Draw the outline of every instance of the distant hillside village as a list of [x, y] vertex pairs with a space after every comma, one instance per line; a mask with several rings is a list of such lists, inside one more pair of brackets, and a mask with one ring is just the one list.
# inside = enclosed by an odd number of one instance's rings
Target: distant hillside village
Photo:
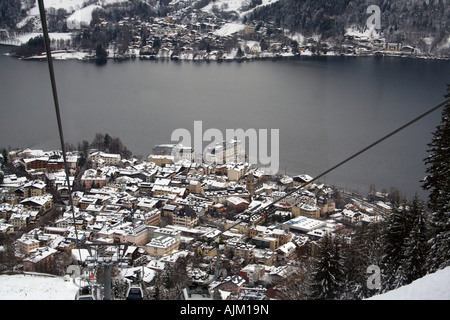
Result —
[[[348, 55], [353, 56], [369, 55], [438, 58], [448, 58], [448, 42], [438, 54], [432, 52], [434, 37], [428, 36], [413, 42], [400, 37], [386, 36], [387, 31], [369, 29], [362, 23], [336, 27], [332, 36], [326, 37], [319, 32], [302, 33], [297, 30], [284, 27], [274, 21], [255, 18], [254, 10], [268, 8], [279, 0], [228, 1], [170, 1], [132, 2], [118, 0], [113, 2], [79, 1], [69, 6], [55, 1], [49, 2], [48, 13], [51, 43], [54, 59], [70, 59], [93, 60], [106, 58], [120, 60], [134, 59], [151, 60], [161, 59], [203, 61], [242, 61], [252, 59], [274, 59], [283, 57]], [[38, 8], [31, 0], [21, 10], [27, 14], [22, 17], [15, 17], [18, 21], [9, 28], [0, 29], [0, 43], [15, 46], [11, 54], [26, 59], [45, 59], [43, 43], [37, 46], [35, 38], [41, 36]], [[365, 8], [359, 15], [366, 18]]]
[[[142, 161], [96, 150], [89, 150], [87, 161], [80, 161], [82, 152], [68, 152], [67, 159], [72, 191], [73, 213], [70, 205], [62, 152], [29, 149], [9, 151], [0, 156], [3, 163], [3, 177], [0, 187], [0, 234], [15, 238], [9, 249], [13, 254], [17, 271], [42, 272], [64, 275], [67, 266], [75, 260], [84, 263], [75, 242], [112, 244], [129, 243], [126, 255], [130, 262], [129, 268], [136, 268], [144, 272], [143, 279], [150, 286], [156, 275], [183, 259], [189, 259], [184, 271], [189, 288], [202, 283], [208, 283], [207, 298], [236, 299], [255, 294], [261, 298], [276, 297], [277, 293], [272, 287], [279, 279], [287, 279], [292, 272], [296, 259], [307, 252], [314, 256], [317, 241], [327, 234], [337, 233], [350, 235], [355, 226], [372, 223], [384, 218], [391, 210], [386, 194], [376, 193], [371, 200], [319, 183], [307, 183], [313, 179], [307, 173], [294, 176], [265, 176], [261, 170], [246, 163], [232, 163], [216, 164], [194, 163], [194, 150], [186, 147], [180, 157], [172, 152], [174, 145], [159, 145], [154, 147], [147, 159]], [[306, 186], [276, 203], [273, 217], [265, 222], [262, 209], [302, 184]], [[222, 144], [215, 154], [217, 159], [224, 158], [228, 148], [236, 149], [237, 142]], [[220, 276], [214, 277], [219, 268]], [[186, 293], [186, 298], [194, 293]]]

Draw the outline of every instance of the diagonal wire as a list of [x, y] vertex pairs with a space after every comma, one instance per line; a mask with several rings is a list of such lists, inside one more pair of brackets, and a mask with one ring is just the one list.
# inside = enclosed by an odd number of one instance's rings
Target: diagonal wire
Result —
[[435, 106], [429, 109], [415, 118], [389, 133], [384, 136], [366, 147], [355, 153], [339, 163], [335, 165], [329, 169], [320, 174], [311, 180], [303, 184], [276, 200], [271, 202], [270, 204], [264, 207], [263, 211], [266, 212], [275, 204], [292, 194], [303, 188], [307, 185], [315, 181], [348, 162], [358, 156], [372, 148], [387, 139], [399, 132], [403, 130], [424, 117], [433, 112], [437, 110], [445, 105], [450, 103], [450, 98], [447, 99]]
[[79, 245], [79, 238], [76, 225], [75, 214], [73, 203], [71, 187], [70, 183], [69, 170], [66, 153], [61, 119], [59, 105], [55, 76], [54, 73], [53, 62], [51, 54], [50, 41], [48, 33], [45, 10], [43, 0], [38, 0], [41, 21], [43, 32], [44, 40], [46, 51], [52, 90], [55, 108], [62, 151], [65, 169], [67, 187], [68, 185], [69, 200], [71, 207], [74, 225], [75, 234], [81, 262], [81, 251]]

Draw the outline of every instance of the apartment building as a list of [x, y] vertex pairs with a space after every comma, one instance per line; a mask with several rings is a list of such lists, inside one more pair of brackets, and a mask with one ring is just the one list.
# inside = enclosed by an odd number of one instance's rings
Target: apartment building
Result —
[[173, 237], [163, 235], [165, 236], [160, 236], [151, 240], [146, 246], [146, 252], [150, 255], [160, 257], [173, 252], [179, 248], [180, 241]]
[[40, 244], [41, 243], [37, 240], [33, 238], [21, 238], [17, 240], [17, 243], [19, 251], [24, 254], [29, 254], [30, 252], [31, 251], [36, 249], [39, 248]]
[[23, 188], [24, 188], [24, 197], [26, 198], [39, 196], [43, 196], [46, 192], [46, 185], [43, 181], [39, 180], [32, 180], [25, 184]]
[[91, 154], [89, 157], [91, 159], [93, 168], [98, 168], [104, 166], [120, 166], [122, 158], [121, 158], [120, 154], [112, 154], [99, 151]]

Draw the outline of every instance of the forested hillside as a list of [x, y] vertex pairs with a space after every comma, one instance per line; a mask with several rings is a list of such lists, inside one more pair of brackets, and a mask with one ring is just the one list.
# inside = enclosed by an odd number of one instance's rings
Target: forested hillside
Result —
[[247, 19], [252, 20], [271, 21], [277, 27], [287, 28], [293, 31], [298, 31], [306, 36], [317, 35], [327, 38], [343, 39], [345, 29], [353, 25], [365, 28], [368, 17], [367, 8], [371, 5], [378, 5], [381, 11], [381, 30], [388, 42], [407, 42], [422, 49], [439, 50], [448, 45], [450, 26], [450, 6], [447, 0], [364, 0], [281, 0], [269, 6], [256, 9]]

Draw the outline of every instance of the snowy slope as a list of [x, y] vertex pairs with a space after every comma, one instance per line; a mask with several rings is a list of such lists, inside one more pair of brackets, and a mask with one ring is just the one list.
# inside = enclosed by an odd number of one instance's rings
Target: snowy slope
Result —
[[244, 24], [236, 23], [226, 23], [219, 29], [215, 31], [215, 34], [224, 37], [222, 36], [230, 35], [234, 33], [238, 32], [245, 28], [245, 26]]
[[212, 13], [214, 8], [221, 10], [219, 11], [230, 12], [235, 11], [242, 17], [245, 15], [250, 13], [257, 8], [261, 7], [275, 3], [280, 0], [262, 0], [261, 4], [253, 8], [246, 10], [250, 4], [252, 0], [217, 0], [210, 3], [201, 9], [203, 11]]
[[[87, 0], [44, 0], [45, 11], [62, 9], [66, 10], [69, 15], [67, 18], [67, 25], [70, 30], [76, 30], [83, 26], [89, 26], [92, 19], [92, 12], [96, 9], [102, 8], [103, 6], [111, 4], [128, 2], [128, 0], [98, 0], [95, 2], [87, 2]], [[41, 27], [39, 9], [37, 1], [27, 12], [27, 16], [16, 25], [19, 29], [31, 21], [35, 31], [27, 34], [18, 35], [14, 38], [7, 39], [0, 42], [0, 44], [19, 46], [24, 43], [25, 43], [31, 38], [42, 34]], [[50, 39], [59, 39], [70, 40], [73, 33], [50, 33]]]
[[54, 277], [30, 275], [0, 275], [0, 299], [3, 300], [74, 300], [78, 287], [71, 281], [65, 281], [63, 277]]
[[[53, 8], [56, 10], [61, 9], [65, 9], [68, 13], [72, 13], [77, 10], [81, 9], [86, 1], [87, 0], [44, 0], [44, 7], [48, 10], [49, 8]], [[39, 8], [36, 0], [36, 5], [29, 11], [29, 15], [39, 15]]]
[[250, 1], [248, 0], [219, 0], [212, 2], [201, 9], [204, 11], [211, 12], [213, 11], [213, 7], [217, 7], [220, 10], [228, 12], [233, 11], [240, 12], [242, 7], [249, 5]]
[[450, 300], [450, 267], [448, 267], [431, 274], [430, 274], [407, 285], [383, 294], [374, 296], [367, 300]]
[[73, 27], [78, 28], [81, 26], [89, 26], [91, 22], [92, 18], [92, 13], [94, 10], [102, 8], [101, 6], [95, 5], [90, 5], [74, 12], [72, 15], [67, 18], [67, 24], [69, 28]]
[[[63, 277], [53, 277], [26, 275], [0, 275], [0, 300], [74, 300], [78, 287], [71, 281], [65, 281]], [[428, 275], [411, 283], [411, 284], [383, 294], [372, 297], [366, 300], [450, 300], [450, 266], [445, 269], [440, 270], [433, 274]]]

